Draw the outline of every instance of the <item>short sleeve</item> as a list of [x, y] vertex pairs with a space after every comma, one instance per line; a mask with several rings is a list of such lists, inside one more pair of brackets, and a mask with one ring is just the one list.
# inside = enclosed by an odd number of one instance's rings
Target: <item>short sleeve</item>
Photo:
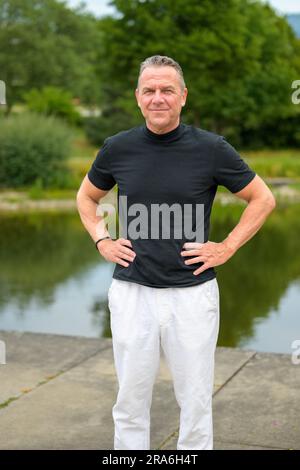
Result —
[[110, 190], [116, 183], [116, 182], [112, 174], [111, 175], [110, 164], [111, 152], [109, 148], [108, 140], [107, 138], [104, 142], [102, 147], [99, 151], [88, 173], [88, 177], [92, 184], [94, 184], [97, 188], [105, 190]]
[[254, 178], [256, 174], [245, 162], [234, 148], [234, 147], [229, 144], [223, 136], [220, 136], [215, 145], [214, 152], [214, 173], [213, 177], [216, 183], [216, 184], [224, 186], [233, 193], [240, 191]]

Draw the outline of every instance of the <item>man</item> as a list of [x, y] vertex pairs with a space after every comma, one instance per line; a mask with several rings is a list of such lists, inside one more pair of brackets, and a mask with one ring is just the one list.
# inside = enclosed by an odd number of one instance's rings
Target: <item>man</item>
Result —
[[[181, 109], [186, 104], [187, 92], [181, 68], [177, 62], [165, 56], [152, 56], [141, 64], [136, 95], [137, 102], [145, 119], [145, 124], [119, 133], [106, 139], [91, 168], [82, 183], [77, 196], [78, 209], [83, 223], [95, 242], [100, 253], [106, 260], [116, 263], [111, 286], [108, 292], [114, 357], [119, 386], [117, 400], [112, 410], [115, 428], [114, 449], [150, 449], [150, 411], [153, 385], [158, 371], [161, 345], [172, 375], [175, 394], [180, 410], [180, 425], [177, 449], [213, 449], [212, 404], [214, 357], [219, 327], [219, 293], [214, 267], [223, 264], [258, 231], [275, 206], [274, 197], [262, 179], [250, 169], [224, 137], [195, 127], [183, 124], [180, 120]], [[204, 208], [203, 217], [203, 232], [193, 230], [163, 238], [158, 230], [149, 231], [148, 220], [143, 222], [139, 237], [133, 229], [127, 236], [113, 241], [105, 227], [100, 234], [96, 229], [99, 219], [96, 215], [97, 204], [117, 182], [119, 199], [125, 196], [128, 209], [125, 229], [129, 228], [136, 203], [151, 214], [154, 206], [163, 205], [180, 207], [200, 205]], [[248, 203], [238, 223], [226, 239], [219, 243], [208, 241], [210, 212], [218, 184], [224, 185], [239, 198], [244, 199]], [[178, 228], [178, 222], [162, 219], [163, 231], [169, 223], [172, 229]], [[194, 213], [190, 212], [188, 218], [194, 230], [199, 224]]]

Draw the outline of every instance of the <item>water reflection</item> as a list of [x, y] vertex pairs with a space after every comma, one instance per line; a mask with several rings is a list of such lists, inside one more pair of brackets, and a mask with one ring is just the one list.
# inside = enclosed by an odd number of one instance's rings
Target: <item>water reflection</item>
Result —
[[[300, 225], [300, 205], [293, 205], [280, 208], [271, 215], [264, 227], [255, 237], [242, 247], [228, 263], [218, 268], [218, 277], [222, 302], [222, 322], [219, 340], [219, 344], [228, 346], [251, 345], [255, 336], [257, 321], [266, 321], [273, 311], [282, 317], [282, 325], [286, 324], [286, 328], [292, 328], [288, 321], [293, 321], [294, 339], [300, 336], [300, 323], [299, 318], [290, 319], [291, 309], [280, 308], [280, 301], [292, 283], [296, 286], [294, 300], [299, 306], [300, 296], [300, 287], [299, 283], [300, 271], [299, 233]], [[222, 240], [235, 224], [242, 208], [232, 206], [224, 207], [215, 207], [212, 239], [217, 241]], [[277, 343], [281, 338], [274, 336], [273, 341], [273, 351], [277, 351]], [[290, 343], [285, 345], [285, 352], [290, 352]], [[266, 344], [270, 342], [270, 338], [266, 338]]]
[[35, 213], [30, 215], [21, 214], [1, 215], [0, 248], [0, 329], [6, 329], [92, 336], [101, 336], [104, 322], [100, 319], [109, 317], [106, 298], [113, 268], [112, 264], [106, 263], [97, 253], [89, 236], [84, 230], [76, 213]]
[[[107, 291], [110, 284], [114, 265], [104, 261], [96, 251], [89, 236], [83, 228], [77, 213], [41, 213], [1, 215], [0, 248], [0, 329], [101, 337], [111, 337], [110, 320], [107, 302]], [[262, 230], [249, 242], [226, 264], [217, 268], [221, 299], [221, 321], [219, 345], [251, 347], [260, 350], [290, 352], [290, 343], [300, 336], [300, 324], [296, 306], [300, 300], [300, 254], [299, 250], [300, 206], [292, 205], [275, 210]], [[215, 205], [213, 210], [210, 240], [220, 241], [230, 232], [238, 220], [243, 208], [238, 205]]]

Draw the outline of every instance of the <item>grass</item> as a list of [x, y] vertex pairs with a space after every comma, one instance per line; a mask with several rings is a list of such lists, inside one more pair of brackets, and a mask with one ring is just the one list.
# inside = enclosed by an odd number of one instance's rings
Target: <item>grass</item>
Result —
[[253, 151], [249, 150], [241, 150], [240, 153], [243, 157], [248, 158], [271, 158], [275, 156], [276, 158], [280, 158], [284, 159], [289, 158], [300, 158], [300, 149], [282, 149], [278, 150], [268, 149], [260, 149], [262, 150], [257, 150]]
[[[241, 155], [251, 168], [262, 177], [279, 177], [300, 178], [300, 149], [291, 149], [275, 150], [266, 149], [255, 151], [240, 151]], [[87, 140], [82, 131], [77, 133], [77, 136], [73, 143], [74, 150], [71, 157], [68, 161], [68, 165], [71, 171], [72, 176], [77, 183], [81, 181], [89, 169], [99, 149], [88, 144]], [[221, 187], [217, 190], [227, 191]]]
[[28, 194], [29, 199], [36, 200], [44, 199], [47, 200], [55, 200], [70, 199], [74, 199], [76, 196], [77, 189], [41, 189], [40, 192], [31, 190], [29, 190], [27, 194]]
[[[89, 143], [86, 137], [83, 129], [75, 128], [73, 131], [73, 139], [70, 157], [66, 163], [70, 171], [70, 177], [66, 185], [65, 189], [53, 188], [43, 188], [38, 182], [30, 187], [15, 189], [5, 189], [5, 191], [13, 191], [12, 195], [7, 194], [6, 201], [17, 202], [25, 196], [32, 200], [46, 199], [50, 200], [70, 199], [74, 199], [81, 182], [88, 171], [92, 163], [95, 158], [99, 148]], [[259, 174], [262, 178], [283, 177], [288, 177], [300, 180], [300, 149], [287, 149], [277, 150], [264, 149], [256, 151], [239, 150], [240, 154], [253, 170]], [[228, 192], [228, 190], [220, 186], [217, 192]], [[292, 185], [296, 189], [300, 189], [300, 181]]]
[[68, 166], [71, 172], [72, 176], [72, 178], [79, 178], [80, 180], [81, 181], [89, 169], [94, 159], [94, 157], [89, 156], [91, 157], [71, 157], [68, 161]]
[[18, 399], [20, 397], [17, 397], [13, 396], [15, 397], [10, 397], [9, 399], [4, 402], [0, 403], [0, 409], [7, 407], [10, 403]]
[[[71, 174], [70, 185], [68, 185], [77, 190], [81, 183], [81, 182], [88, 171], [98, 152], [99, 148], [89, 143], [88, 139], [87, 139], [83, 130], [81, 129], [74, 129], [74, 138], [72, 142], [71, 154], [68, 160], [67, 165], [69, 169]], [[59, 195], [59, 192], [52, 191], [52, 194], [56, 195], [55, 194]]]
[[300, 191], [300, 182], [297, 182], [289, 184], [290, 187], [296, 190]]
[[252, 151], [240, 151], [241, 155], [253, 170], [263, 177], [277, 177], [300, 178], [300, 149], [290, 149], [276, 150], [264, 149], [266, 150]]
[[45, 378], [45, 379], [39, 382], [32, 388], [24, 388], [21, 390], [21, 394], [17, 396], [13, 396], [9, 398], [5, 401], [1, 403], [0, 404], [0, 409], [2, 409], [10, 405], [13, 401], [17, 400], [23, 396], [23, 395], [28, 393], [32, 391], [36, 388], [48, 383], [50, 381], [56, 378], [65, 372], [64, 370], [59, 370], [56, 374], [50, 375], [46, 377]]
[[96, 155], [99, 148], [89, 143], [85, 135], [84, 130], [76, 127], [73, 131], [74, 138], [73, 138], [72, 142], [71, 157], [70, 155], [71, 160], [76, 160], [82, 161], [86, 159], [93, 159]]

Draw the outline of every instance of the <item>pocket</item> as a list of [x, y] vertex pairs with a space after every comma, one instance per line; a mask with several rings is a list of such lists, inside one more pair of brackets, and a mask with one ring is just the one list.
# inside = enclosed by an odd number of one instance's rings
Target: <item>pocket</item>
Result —
[[212, 304], [215, 307], [217, 307], [219, 303], [219, 291], [218, 284], [216, 278], [212, 279], [212, 280], [205, 282], [205, 292], [208, 299]]

